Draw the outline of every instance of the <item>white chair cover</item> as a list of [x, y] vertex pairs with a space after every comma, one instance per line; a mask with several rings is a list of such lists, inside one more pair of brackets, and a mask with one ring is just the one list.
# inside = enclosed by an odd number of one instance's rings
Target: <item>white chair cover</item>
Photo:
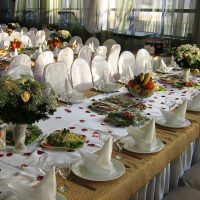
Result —
[[45, 37], [48, 42], [49, 37], [51, 33], [51, 31], [49, 29], [45, 28], [43, 30], [45, 33]]
[[116, 44], [117, 44], [115, 40], [111, 39], [107, 39], [109, 40], [104, 41], [103, 46], [106, 46], [107, 48], [107, 57], [110, 53], [110, 51], [113, 45]]
[[122, 52], [119, 58], [118, 64], [119, 68], [119, 72], [121, 75], [125, 73], [123, 72], [127, 72], [127, 69], [130, 65], [130, 68], [133, 72], [134, 75], [136, 72], [136, 67], [135, 56], [129, 51], [125, 51], [123, 52]]
[[11, 41], [15, 38], [11, 36], [8, 36], [4, 39], [3, 44], [4, 49], [5, 48], [9, 48]]
[[13, 32], [15, 31], [13, 31], [10, 36], [14, 37], [15, 38], [20, 38], [21, 37], [21, 33], [17, 31]]
[[33, 27], [29, 29], [29, 32], [33, 31], [35, 34], [38, 32], [38, 29], [34, 27]]
[[58, 62], [62, 62], [64, 63], [66, 67], [65, 66], [66, 72], [69, 76], [70, 74], [71, 68], [74, 58], [74, 53], [72, 49], [68, 47], [64, 48], [66, 49], [62, 49], [59, 53], [57, 61], [58, 59]]
[[53, 63], [49, 64], [45, 67], [43, 77], [44, 75], [44, 80], [46, 83], [50, 83], [56, 94], [60, 96], [65, 96], [65, 83], [68, 76], [66, 74], [66, 67], [64, 63], [58, 62], [57, 63]]
[[81, 37], [77, 36], [74, 36], [70, 39], [69, 44], [70, 45], [72, 45], [75, 41], [76, 45], [78, 45], [78, 44], [82, 46], [82, 41]]
[[4, 32], [8, 27], [6, 24], [0, 24], [1, 27]]
[[107, 56], [107, 47], [105, 46], [101, 46], [97, 47], [97, 48], [95, 52], [95, 55], [103, 56], [105, 59]]
[[79, 91], [84, 91], [84, 90], [92, 87], [92, 77], [89, 65], [88, 64], [84, 59], [80, 58], [77, 58], [72, 65], [71, 71], [71, 75], [73, 88]]
[[138, 75], [143, 72], [150, 71], [152, 70], [151, 57], [149, 53], [146, 49], [142, 49], [138, 50], [138, 51], [136, 55], [136, 74], [134, 75]]
[[1, 33], [0, 34], [0, 47], [1, 49], [5, 47], [4, 46], [3, 43], [6, 37], [8, 37], [8, 33], [4, 32], [3, 32]]
[[30, 38], [26, 35], [22, 35], [24, 36], [21, 36], [21, 40], [23, 47], [24, 48], [28, 47], [32, 47], [32, 42]]
[[28, 31], [28, 28], [24, 27], [22, 27], [21, 30], [21, 32], [22, 30], [25, 35]]
[[100, 46], [99, 40], [95, 37], [90, 37], [90, 39], [89, 37], [85, 43], [85, 45], [90, 46], [88, 45], [93, 45], [95, 50], [96, 49]]
[[90, 67], [92, 56], [92, 52], [93, 52], [91, 48], [88, 46], [85, 46], [81, 47], [81, 48], [79, 52], [78, 57], [79, 58], [81, 58], [85, 60], [88, 64]]
[[36, 46], [40, 46], [39, 45], [44, 43], [45, 41], [46, 35], [45, 37], [45, 32], [42, 30], [41, 30], [37, 32], [36, 35], [35, 42]]
[[109, 72], [108, 63], [104, 57], [100, 56], [95, 56], [93, 60], [92, 61], [91, 68], [92, 74], [94, 85], [101, 80], [105, 72], [106, 73], [110, 74]]
[[36, 38], [35, 33], [32, 31], [30, 31], [26, 33], [26, 37], [27, 35], [30, 39], [33, 47], [34, 45], [35, 47], [35, 42]]
[[7, 72], [6, 71], [6, 75], [8, 75], [12, 77], [14, 79], [18, 79], [23, 75], [28, 75], [32, 77], [33, 77], [33, 73], [30, 67], [29, 67], [22, 65], [18, 65], [13, 68], [9, 68]]
[[13, 58], [9, 65], [9, 69], [11, 69], [15, 67], [16, 66], [21, 65], [29, 67], [31, 70], [31, 60], [29, 56], [25, 54], [21, 54]]
[[108, 63], [109, 69], [110, 71], [112, 76], [113, 76], [119, 73], [118, 66], [118, 61], [121, 49], [121, 46], [118, 44], [114, 44], [111, 49], [110, 53], [108, 57]]
[[43, 75], [44, 69], [47, 64], [54, 63], [54, 54], [50, 51], [44, 51], [46, 52], [42, 52], [37, 58], [35, 62], [35, 66], [33, 71], [35, 79], [40, 82], [44, 82]]

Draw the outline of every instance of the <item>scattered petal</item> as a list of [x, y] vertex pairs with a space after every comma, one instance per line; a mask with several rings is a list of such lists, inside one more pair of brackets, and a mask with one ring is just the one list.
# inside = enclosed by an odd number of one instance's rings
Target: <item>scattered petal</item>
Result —
[[40, 175], [38, 177], [37, 175], [37, 180], [40, 181], [45, 177]]
[[5, 155], [9, 157], [10, 157], [14, 154], [11, 152], [10, 152]]
[[39, 150], [37, 152], [38, 155], [40, 155], [44, 153], [46, 152]]
[[86, 128], [82, 128], [81, 131], [84, 131], [82, 132], [89, 130]]
[[64, 109], [67, 113], [71, 113], [72, 111], [69, 109]]
[[25, 164], [21, 164], [21, 167], [24, 168], [28, 167], [28, 165], [24, 163]]
[[82, 122], [80, 123], [84, 123], [86, 121], [82, 119], [78, 121]]

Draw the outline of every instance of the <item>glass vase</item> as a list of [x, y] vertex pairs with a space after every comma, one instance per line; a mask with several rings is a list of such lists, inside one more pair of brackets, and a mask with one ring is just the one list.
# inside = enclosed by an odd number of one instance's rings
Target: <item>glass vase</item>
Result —
[[15, 125], [13, 129], [13, 137], [15, 146], [14, 147], [14, 152], [18, 153], [22, 153], [26, 152], [27, 149], [25, 143], [26, 134], [26, 130], [27, 124], [15, 124]]
[[190, 73], [190, 69], [184, 69], [183, 72], [183, 81], [185, 82], [189, 82]]

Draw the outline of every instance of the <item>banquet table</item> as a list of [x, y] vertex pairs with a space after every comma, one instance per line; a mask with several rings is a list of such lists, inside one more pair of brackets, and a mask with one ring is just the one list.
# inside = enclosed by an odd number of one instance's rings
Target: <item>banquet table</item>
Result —
[[[200, 143], [199, 136], [200, 132], [199, 128], [200, 124], [200, 113], [196, 112], [187, 112], [186, 118], [190, 120], [191, 125], [185, 128], [179, 128], [179, 129], [156, 126], [157, 137], [161, 139], [164, 144], [164, 149], [158, 153], [146, 154], [140, 154], [124, 151], [121, 154], [122, 158], [120, 161], [127, 167], [124, 175], [116, 180], [104, 181], [91, 181], [82, 179], [73, 174], [69, 178], [65, 183], [58, 174], [57, 176], [57, 183], [58, 187], [64, 183], [69, 186], [69, 190], [63, 193], [67, 200], [92, 199], [102, 200], [106, 199], [111, 200], [134, 199], [132, 200], [147, 199], [160, 199], [173, 188], [178, 186], [178, 180], [183, 173], [194, 163], [200, 161]], [[36, 124], [42, 129], [44, 135], [58, 129], [67, 128], [75, 132], [86, 135], [87, 139], [81, 151], [96, 153], [103, 146], [102, 142], [99, 138], [99, 134], [94, 133], [100, 130], [105, 131], [112, 131], [116, 136], [123, 137], [127, 135], [126, 128], [113, 127], [104, 122], [104, 115], [97, 113], [87, 108], [91, 103], [95, 101], [109, 96], [121, 94], [127, 96], [127, 92], [125, 88], [121, 88], [118, 92], [110, 94], [100, 94], [89, 91], [84, 93], [88, 97], [84, 102], [76, 104], [60, 106], [52, 116], [47, 121], [40, 121]], [[28, 146], [28, 150], [26, 154], [16, 154], [12, 152], [12, 147], [9, 147], [5, 150], [0, 151], [0, 180], [5, 178], [16, 177], [15, 174], [22, 171], [32, 175], [37, 179], [41, 177], [41, 173], [38, 168], [38, 159], [45, 153], [56, 156], [66, 162], [75, 162], [81, 158], [77, 151], [72, 152], [48, 150], [40, 147], [40, 143], [36, 142]], [[166, 87], [166, 91], [157, 92], [153, 95], [145, 100], [147, 106], [146, 115], [150, 117], [157, 117], [161, 114], [160, 109], [167, 110], [167, 106], [165, 102], [166, 98], [171, 97], [176, 98], [178, 103], [182, 102], [182, 98], [190, 98], [192, 92], [187, 88], [178, 89], [166, 84], [162, 84]], [[9, 189], [0, 181], [0, 199], [3, 199], [10, 194]], [[93, 186], [97, 189], [93, 191], [79, 184], [80, 183]], [[113, 147], [113, 159], [120, 153]], [[196, 82], [200, 83], [200, 78], [195, 78]], [[142, 101], [138, 98], [134, 98], [135, 101]]]

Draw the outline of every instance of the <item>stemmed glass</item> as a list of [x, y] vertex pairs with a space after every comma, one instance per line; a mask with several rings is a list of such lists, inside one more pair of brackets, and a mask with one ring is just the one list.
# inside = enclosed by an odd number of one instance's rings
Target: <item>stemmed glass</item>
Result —
[[[56, 167], [56, 172], [61, 176], [64, 181], [66, 181], [68, 178], [71, 172], [71, 163], [58, 163]], [[61, 192], [66, 192], [69, 188], [66, 184], [62, 184], [64, 185], [62, 185], [57, 189]]]

